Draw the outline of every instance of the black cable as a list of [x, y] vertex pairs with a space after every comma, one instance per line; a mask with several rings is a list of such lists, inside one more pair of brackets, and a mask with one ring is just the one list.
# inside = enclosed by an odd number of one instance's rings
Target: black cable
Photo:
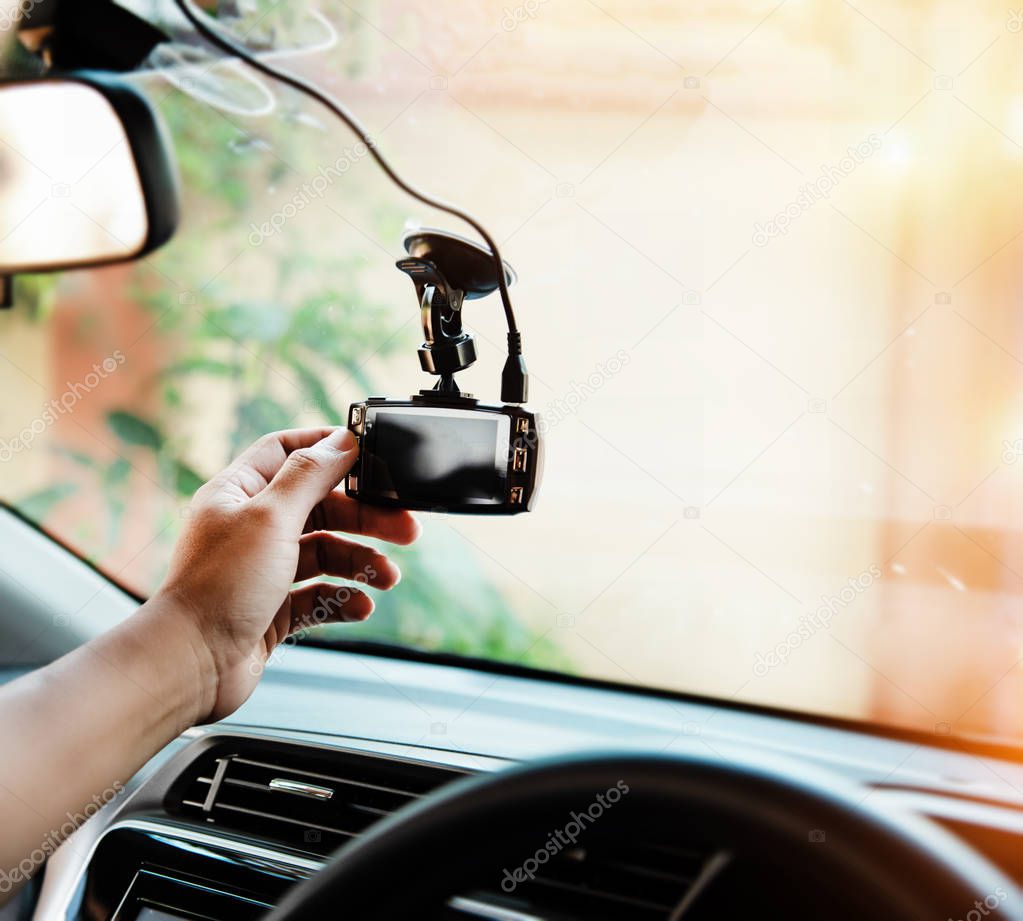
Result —
[[[379, 151], [358, 119], [339, 102], [311, 83], [287, 71], [279, 70], [260, 60], [232, 38], [209, 26], [190, 5], [188, 0], [175, 0], [176, 5], [202, 36], [221, 50], [240, 59], [256, 70], [313, 98], [335, 113], [362, 141], [385, 174], [400, 188], [409, 195], [422, 203], [447, 213], [466, 222], [480, 235], [489, 247], [497, 266], [500, 292], [508, 328], [509, 356], [521, 356], [521, 337], [516, 323], [505, 276], [504, 265], [495, 241], [476, 219], [457, 207], [427, 195], [403, 180]], [[508, 400], [512, 402], [524, 402], [524, 394], [522, 400]]]

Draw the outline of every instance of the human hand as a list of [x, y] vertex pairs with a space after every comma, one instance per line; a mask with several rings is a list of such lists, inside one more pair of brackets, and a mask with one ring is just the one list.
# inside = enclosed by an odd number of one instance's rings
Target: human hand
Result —
[[421, 531], [418, 522], [407, 511], [382, 509], [358, 503], [335, 489], [357, 458], [357, 444], [346, 428], [285, 430], [263, 437], [195, 493], [189, 522], [175, 549], [166, 581], [147, 605], [161, 621], [188, 632], [202, 677], [194, 721], [216, 721], [237, 709], [253, 691], [264, 665], [276, 646], [294, 632], [321, 623], [365, 620], [373, 610], [372, 598], [356, 588], [317, 581], [293, 590], [292, 584], [324, 576], [342, 577], [382, 589], [394, 587], [401, 575], [396, 565], [378, 551], [340, 536], [337, 532], [360, 534], [400, 544], [411, 544]]

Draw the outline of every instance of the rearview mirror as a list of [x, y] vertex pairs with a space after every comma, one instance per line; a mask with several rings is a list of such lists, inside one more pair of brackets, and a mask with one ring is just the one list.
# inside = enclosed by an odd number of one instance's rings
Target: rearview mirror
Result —
[[178, 188], [164, 133], [152, 107], [138, 90], [113, 74], [84, 72], [53, 78], [0, 84], [0, 275], [51, 271], [137, 259], [170, 239], [179, 221]]

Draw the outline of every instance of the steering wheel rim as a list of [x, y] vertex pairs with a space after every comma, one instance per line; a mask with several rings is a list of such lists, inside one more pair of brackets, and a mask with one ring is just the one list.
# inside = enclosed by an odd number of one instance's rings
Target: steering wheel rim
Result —
[[[697, 827], [697, 835], [725, 836], [732, 852], [783, 866], [798, 876], [824, 879], [850, 898], [881, 910], [876, 916], [925, 921], [968, 916], [978, 900], [997, 900], [997, 906], [985, 905], [985, 919], [1023, 921], [1023, 896], [1011, 878], [955, 836], [922, 817], [881, 807], [843, 778], [798, 763], [774, 758], [692, 751], [684, 754], [584, 753], [546, 759], [453, 783], [384, 819], [338, 853], [320, 873], [290, 890], [266, 921], [309, 921], [341, 912], [353, 920], [412, 917], [424, 907], [484, 882], [493, 890], [501, 881], [501, 867], [516, 867], [545, 844], [553, 816], [568, 817], [623, 781], [627, 789], [621, 800], [635, 814]], [[815, 843], [812, 831], [822, 830], [825, 839]]]

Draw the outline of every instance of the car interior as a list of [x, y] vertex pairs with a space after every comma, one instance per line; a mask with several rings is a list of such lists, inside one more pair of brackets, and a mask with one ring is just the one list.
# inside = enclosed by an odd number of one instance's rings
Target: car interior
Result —
[[[0, 921], [179, 921], [433, 918], [501, 921], [1023, 918], [1023, 541], [1020, 537], [1023, 361], [1019, 305], [1023, 171], [1023, 14], [994, 4], [856, 0], [662, 4], [654, 0], [533, 0], [420, 6], [403, 0], [16, 0], [0, 7], [0, 547], [0, 687], [29, 676], [131, 618], [160, 585], [197, 489], [259, 436], [302, 425], [347, 427], [361, 457], [337, 489], [358, 505], [414, 510], [422, 537], [394, 554], [403, 575], [364, 623], [318, 623], [270, 651], [253, 695], [229, 717], [187, 729], [131, 776], [118, 779], [0, 875]], [[74, 759], [84, 763], [111, 742], [96, 736]], [[16, 795], [0, 791], [0, 832]]]

